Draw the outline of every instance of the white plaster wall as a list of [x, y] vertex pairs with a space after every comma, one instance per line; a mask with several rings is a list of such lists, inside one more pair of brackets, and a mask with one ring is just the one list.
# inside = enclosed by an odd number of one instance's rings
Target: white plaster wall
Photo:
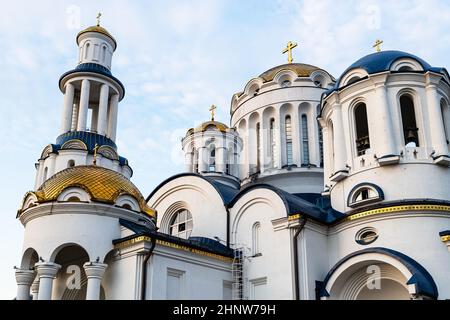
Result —
[[105, 262], [109, 264], [102, 280], [102, 286], [104, 287], [106, 300], [131, 300], [135, 299], [136, 291], [136, 279], [138, 267], [137, 264], [138, 260], [136, 255], [127, 255]]
[[218, 237], [224, 241], [226, 237], [227, 214], [222, 199], [213, 186], [208, 182], [201, 178], [193, 176], [186, 176], [172, 180], [158, 190], [148, 202], [149, 206], [158, 212], [158, 219], [157, 226], [162, 227], [159, 231], [164, 233], [168, 233], [168, 225], [170, 218], [167, 214], [170, 212], [169, 208], [176, 203], [181, 202], [183, 207], [191, 213], [193, 220], [193, 228], [191, 236], [198, 236], [210, 238]]
[[252, 229], [255, 222], [259, 222], [261, 226], [260, 239], [260, 250], [262, 256], [252, 258], [244, 260], [244, 296], [247, 300], [251, 297], [250, 288], [250, 281], [264, 277], [268, 280], [265, 287], [260, 289], [259, 294], [262, 299], [293, 299], [293, 282], [291, 248], [291, 239], [289, 229], [283, 229], [278, 231], [274, 231], [272, 220], [282, 218], [286, 218], [286, 210], [282, 201], [274, 192], [267, 189], [257, 189], [246, 194], [230, 209], [232, 225], [232, 236], [231, 238], [235, 248], [243, 247], [247, 257], [251, 256], [252, 248]]
[[176, 270], [184, 273], [181, 283], [181, 298], [187, 300], [196, 300], [200, 299], [204, 300], [213, 299], [219, 300], [223, 299], [223, 287], [224, 281], [228, 282], [232, 281], [231, 274], [231, 263], [222, 261], [212, 258], [205, 257], [180, 250], [157, 245], [149, 265], [149, 279], [147, 295], [149, 299], [156, 300], [165, 300], [167, 297], [167, 278], [168, 268]]
[[[409, 256], [423, 266], [432, 276], [438, 287], [439, 299], [450, 299], [450, 279], [448, 269], [450, 262], [450, 253], [445, 245], [440, 241], [439, 232], [450, 228], [450, 216], [447, 214], [417, 214], [412, 212], [393, 215], [380, 215], [376, 217], [365, 218], [354, 222], [340, 224], [330, 229], [330, 233], [328, 237], [329, 257], [329, 269], [341, 259], [352, 252], [372, 247], [382, 247], [395, 250]], [[375, 227], [379, 232], [379, 236], [377, 240], [371, 244], [367, 245], [360, 245], [355, 242], [355, 236], [358, 231], [367, 226]]]

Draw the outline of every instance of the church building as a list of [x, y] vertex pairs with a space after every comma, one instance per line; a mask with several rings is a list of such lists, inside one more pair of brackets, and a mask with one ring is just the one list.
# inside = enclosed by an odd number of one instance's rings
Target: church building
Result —
[[186, 161], [184, 171], [163, 181], [145, 197], [132, 182], [133, 167], [116, 146], [118, 109], [125, 96], [125, 86], [112, 73], [112, 58], [118, 44], [113, 36], [98, 23], [77, 34], [78, 56], [77, 66], [60, 77], [59, 88], [64, 97], [59, 136], [44, 148], [37, 162], [34, 188], [25, 195], [16, 216], [25, 229], [21, 258], [15, 270], [18, 300], [101, 299], [187, 299], [263, 300], [268, 299], [308, 300], [323, 299], [450, 299], [450, 76], [445, 68], [434, 67], [415, 55], [400, 51], [380, 51], [381, 40], [376, 42], [376, 52], [359, 59], [336, 78], [320, 67], [293, 62], [292, 49], [297, 45], [290, 41], [285, 50], [289, 63], [273, 67], [247, 82], [231, 99], [229, 120], [226, 124], [215, 120], [215, 106], [211, 107], [211, 118], [195, 128], [188, 128], [180, 144]]

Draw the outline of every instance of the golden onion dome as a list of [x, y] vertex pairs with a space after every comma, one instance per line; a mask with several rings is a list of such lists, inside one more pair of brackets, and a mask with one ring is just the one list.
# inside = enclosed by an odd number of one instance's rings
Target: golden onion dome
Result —
[[57, 173], [50, 178], [35, 192], [38, 202], [43, 202], [56, 201], [59, 195], [66, 189], [70, 187], [78, 187], [84, 189], [90, 196], [92, 201], [96, 201], [113, 204], [120, 195], [130, 195], [138, 201], [140, 208], [142, 212], [153, 217], [156, 215], [155, 211], [148, 206], [144, 198], [136, 186], [129, 180], [121, 174], [112, 170], [98, 166], [91, 165], [89, 166], [77, 166], [66, 169]]
[[[216, 121], [208, 121], [203, 123], [194, 129], [194, 132], [204, 132], [211, 128], [214, 129], [215, 129], [221, 132], [227, 132], [228, 128], [229, 130], [228, 126], [220, 122]], [[189, 130], [188, 133], [190, 132]]]
[[309, 77], [312, 73], [313, 72], [317, 70], [321, 70], [320, 68], [308, 64], [296, 63], [288, 63], [290, 64], [285, 64], [277, 66], [266, 71], [258, 77], [262, 78], [265, 82], [272, 81], [277, 73], [282, 70], [289, 70], [294, 72], [300, 77]]
[[90, 32], [94, 32], [102, 34], [110, 38], [114, 43], [115, 47], [117, 47], [117, 43], [113, 36], [104, 28], [98, 25], [94, 26], [92, 26], [85, 29], [79, 32], [76, 38], [78, 45], [78, 40], [81, 35]]

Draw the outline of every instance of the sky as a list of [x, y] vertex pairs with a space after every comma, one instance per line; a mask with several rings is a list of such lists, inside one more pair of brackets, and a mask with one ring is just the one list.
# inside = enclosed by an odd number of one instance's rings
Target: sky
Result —
[[286, 56], [280, 53], [290, 39], [299, 45], [293, 52], [294, 62], [308, 63], [325, 69], [337, 78], [353, 62], [374, 51], [373, 44], [377, 38], [384, 40], [383, 49], [407, 51], [419, 56], [434, 66], [450, 67], [449, 55], [450, 33], [450, 2], [443, 0], [406, 0], [386, 1], [364, 0], [169, 0], [140, 1], [136, 0], [54, 1], [46, 0], [34, 1], [16, 0], [3, 3], [0, 12], [0, 129], [0, 194], [2, 231], [0, 235], [0, 299], [14, 299], [16, 290], [13, 266], [20, 265], [23, 237], [23, 225], [14, 217], [25, 193], [34, 187], [35, 171], [34, 164], [45, 146], [54, 142], [59, 133], [63, 99], [57, 85], [60, 75], [76, 66], [78, 53], [75, 38], [79, 31], [96, 23], [96, 13], [102, 12], [102, 25], [117, 39], [118, 47], [113, 58], [112, 73], [125, 84], [126, 95], [119, 106], [117, 141], [119, 154], [127, 158], [134, 171], [133, 181], [145, 197], [163, 180], [183, 170], [180, 139], [189, 128], [209, 119], [209, 105], [218, 105], [216, 120], [229, 124], [230, 101], [233, 94], [242, 90], [248, 81], [274, 66], [286, 63]]

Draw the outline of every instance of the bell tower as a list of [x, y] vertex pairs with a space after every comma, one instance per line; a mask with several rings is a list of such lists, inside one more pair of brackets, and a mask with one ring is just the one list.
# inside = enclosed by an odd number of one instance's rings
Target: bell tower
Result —
[[100, 13], [97, 18], [97, 24], [80, 31], [75, 39], [78, 46], [78, 63], [75, 68], [63, 74], [59, 80], [59, 87], [64, 96], [60, 129], [60, 134], [57, 138], [55, 144], [50, 144], [44, 149], [36, 166], [37, 170], [35, 186], [36, 189], [49, 178], [56, 173], [68, 167], [93, 164], [95, 155], [96, 165], [108, 168], [123, 174], [129, 179], [133, 173], [126, 159], [119, 156], [115, 142], [117, 131], [118, 106], [125, 94], [125, 89], [122, 83], [111, 73], [112, 57], [117, 47], [117, 43], [113, 36], [104, 28], [100, 24]]

